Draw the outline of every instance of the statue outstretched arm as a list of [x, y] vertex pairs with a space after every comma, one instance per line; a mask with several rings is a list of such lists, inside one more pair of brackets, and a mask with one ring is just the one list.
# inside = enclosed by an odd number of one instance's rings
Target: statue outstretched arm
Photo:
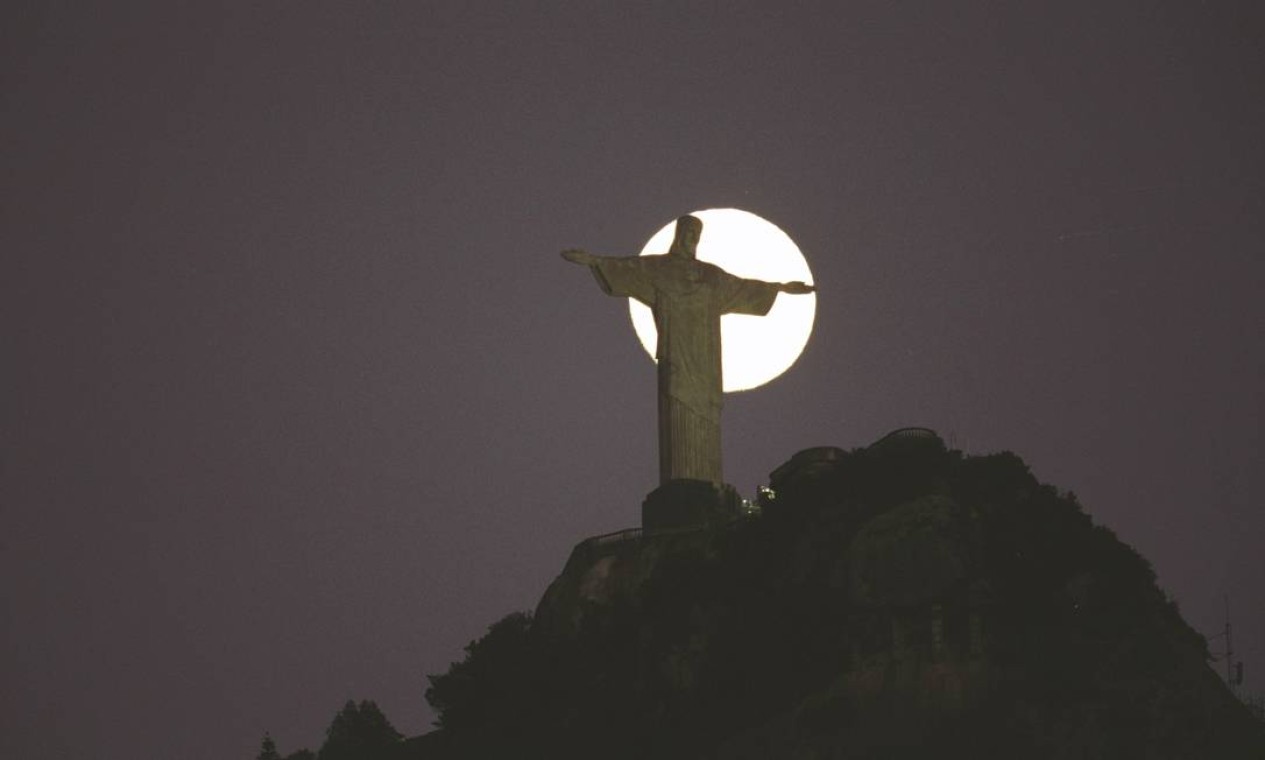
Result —
[[775, 282], [742, 278], [726, 273], [722, 273], [718, 304], [721, 314], [733, 313], [760, 316], [767, 314], [772, 307], [779, 294], [784, 293], [796, 295], [815, 293], [815, 287], [800, 281], [788, 282]]
[[655, 298], [652, 272], [647, 269], [647, 259], [637, 256], [610, 257], [593, 255], [581, 249], [568, 249], [561, 252], [562, 258], [569, 262], [588, 266], [602, 289], [607, 295], [633, 298], [649, 305], [653, 305]]
[[779, 283], [778, 288], [780, 292], [791, 294], [809, 294], [815, 292], [816, 288], [801, 281], [793, 281], [795, 282]]
[[591, 265], [597, 262], [597, 257], [581, 249], [567, 249], [561, 252], [562, 258], [570, 262], [583, 265]]

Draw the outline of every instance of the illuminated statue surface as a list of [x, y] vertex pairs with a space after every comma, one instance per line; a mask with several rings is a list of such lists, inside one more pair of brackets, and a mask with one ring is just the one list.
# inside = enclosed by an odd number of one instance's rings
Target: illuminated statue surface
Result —
[[721, 314], [734, 313], [762, 316], [768, 313], [779, 293], [811, 294], [813, 287], [802, 282], [774, 283], [737, 277], [712, 264], [697, 260], [695, 256], [703, 225], [697, 217], [687, 216], [678, 219], [673, 243], [666, 255], [606, 257], [571, 248], [561, 254], [568, 261], [589, 266], [603, 291], [612, 296], [633, 298], [652, 308], [658, 335], [656, 353], [658, 382], [659, 453], [661, 485], [681, 478], [722, 484], [720, 414], [722, 405]]

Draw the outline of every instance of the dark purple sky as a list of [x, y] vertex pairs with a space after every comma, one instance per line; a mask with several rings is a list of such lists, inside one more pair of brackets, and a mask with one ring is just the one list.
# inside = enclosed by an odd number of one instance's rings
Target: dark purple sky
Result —
[[806, 252], [820, 288], [817, 328], [799, 364], [769, 387], [728, 398], [724, 445], [728, 478], [747, 495], [798, 448], [864, 445], [896, 426], [928, 425], [971, 454], [1011, 448], [1146, 556], [1193, 626], [1215, 634], [1229, 593], [1249, 691], [1265, 692], [1265, 411], [1265, 60], [1258, 3], [824, 3], [789, 12], [764, 3], [544, 4], [357, 4], [331, 3], [42, 3], [7, 13], [0, 27], [0, 234], [4, 369], [0, 549], [0, 757], [249, 759], [269, 729], [285, 751], [316, 745], [344, 700], [374, 698], [403, 732], [425, 731], [424, 674], [440, 672], [499, 616], [533, 606], [580, 538], [638, 524], [640, 498], [655, 485], [654, 374], [617, 302], [556, 254], [564, 246], [633, 254], [660, 225], [694, 208], [737, 206], [779, 223]]

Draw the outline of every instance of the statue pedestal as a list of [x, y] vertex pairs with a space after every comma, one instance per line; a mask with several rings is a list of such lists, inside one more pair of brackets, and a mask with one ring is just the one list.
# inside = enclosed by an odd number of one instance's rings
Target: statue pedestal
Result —
[[727, 484], [718, 484], [708, 481], [688, 479], [674, 479], [662, 485], [647, 495], [642, 506], [642, 528], [647, 531], [696, 526], [727, 521], [740, 515], [741, 498], [733, 487]]

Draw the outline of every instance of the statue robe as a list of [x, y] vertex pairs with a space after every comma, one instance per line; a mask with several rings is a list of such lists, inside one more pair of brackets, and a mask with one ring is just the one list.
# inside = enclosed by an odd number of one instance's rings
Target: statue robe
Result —
[[720, 415], [723, 394], [720, 316], [729, 312], [762, 316], [768, 313], [779, 292], [777, 284], [737, 277], [710, 263], [668, 254], [652, 256], [600, 257], [590, 266], [601, 288], [608, 295], [635, 298], [652, 309], [658, 334], [656, 353], [658, 378], [660, 484], [683, 478], [722, 483], [720, 429]]

